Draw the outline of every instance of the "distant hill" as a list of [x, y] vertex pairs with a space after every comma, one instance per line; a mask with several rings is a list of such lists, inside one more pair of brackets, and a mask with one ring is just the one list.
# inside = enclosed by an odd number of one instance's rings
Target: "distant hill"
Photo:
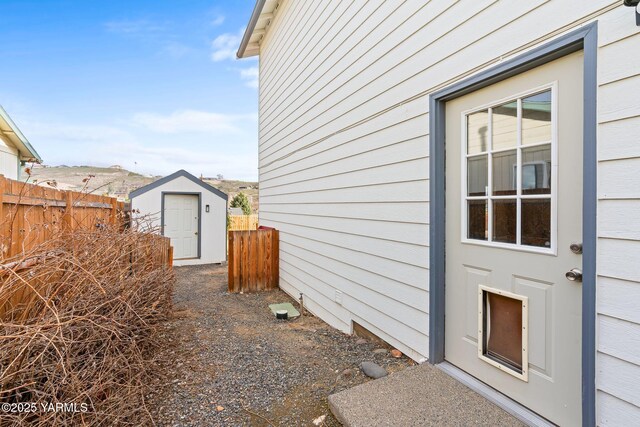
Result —
[[[130, 192], [161, 178], [161, 176], [144, 175], [129, 171], [117, 165], [109, 167], [79, 166], [57, 166], [35, 165], [31, 168], [31, 174], [28, 182], [52, 186], [62, 190], [87, 191], [92, 193], [117, 197], [121, 200], [126, 200]], [[236, 194], [242, 191], [247, 194], [252, 202], [252, 206], [257, 212], [258, 194], [258, 183], [233, 180], [222, 180], [205, 178], [204, 181], [230, 195], [229, 200]]]
[[130, 191], [150, 183], [159, 178], [154, 176], [146, 176], [126, 170], [118, 166], [110, 167], [78, 166], [54, 166], [34, 165], [31, 169], [31, 175], [28, 181], [44, 185], [50, 185], [62, 190], [85, 191], [96, 194], [107, 195], [123, 200], [127, 198]]
[[241, 192], [245, 193], [248, 197], [252, 208], [255, 214], [259, 209], [258, 200], [259, 188], [257, 182], [252, 182], [233, 180], [223, 180], [204, 178], [204, 181], [224, 192], [229, 195], [229, 203], [235, 195]]

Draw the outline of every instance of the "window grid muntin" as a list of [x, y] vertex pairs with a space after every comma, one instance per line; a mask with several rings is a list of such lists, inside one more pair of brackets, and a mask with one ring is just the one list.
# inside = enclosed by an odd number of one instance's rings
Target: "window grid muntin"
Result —
[[[554, 83], [496, 102], [462, 113], [463, 119], [463, 166], [462, 170], [464, 190], [462, 194], [463, 206], [463, 223], [462, 238], [463, 242], [495, 247], [510, 248], [532, 252], [547, 253], [555, 253], [557, 234], [556, 230], [557, 222], [556, 206], [557, 178], [557, 149], [556, 142], [557, 138], [556, 101], [557, 89]], [[550, 92], [551, 105], [550, 118], [551, 139], [530, 144], [524, 145], [522, 139], [523, 99], [540, 94]], [[552, 177], [549, 182], [550, 188], [550, 194], [522, 194], [522, 150], [549, 145], [551, 156], [550, 172]], [[522, 201], [526, 199], [549, 199], [551, 216], [550, 221], [550, 246], [544, 246], [522, 245]], [[493, 108], [509, 103], [517, 101], [517, 140], [515, 147], [503, 148], [493, 151]], [[493, 154], [511, 151], [516, 150], [516, 195], [493, 195]], [[493, 200], [503, 200], [505, 199], [516, 199], [516, 243], [507, 243], [494, 240], [493, 235]], [[487, 110], [487, 150], [468, 155], [468, 116]], [[484, 196], [468, 196], [468, 158], [487, 155], [487, 189]], [[486, 220], [486, 228], [487, 236], [485, 240], [469, 238], [468, 202], [473, 200], [485, 200], [487, 205]]]

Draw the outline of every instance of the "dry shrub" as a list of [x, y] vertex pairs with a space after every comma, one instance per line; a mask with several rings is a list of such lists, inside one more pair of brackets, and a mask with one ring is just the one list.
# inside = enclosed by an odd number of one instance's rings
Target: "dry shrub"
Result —
[[[137, 425], [153, 423], [144, 402], [149, 377], [152, 373], [154, 349], [159, 345], [157, 334], [160, 324], [170, 314], [174, 277], [171, 269], [165, 266], [166, 239], [147, 233], [107, 229], [92, 231], [78, 231], [59, 235], [16, 259], [6, 261], [0, 272], [0, 403], [36, 403], [35, 412], [0, 412], [0, 424], [59, 425]], [[42, 406], [57, 403], [76, 404], [57, 410]]]

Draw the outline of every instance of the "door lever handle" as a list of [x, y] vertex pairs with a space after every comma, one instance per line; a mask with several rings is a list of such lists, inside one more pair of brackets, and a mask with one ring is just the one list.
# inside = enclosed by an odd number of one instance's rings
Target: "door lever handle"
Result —
[[569, 281], [578, 282], [582, 282], [582, 272], [581, 270], [577, 268], [573, 268], [565, 274], [565, 276]]

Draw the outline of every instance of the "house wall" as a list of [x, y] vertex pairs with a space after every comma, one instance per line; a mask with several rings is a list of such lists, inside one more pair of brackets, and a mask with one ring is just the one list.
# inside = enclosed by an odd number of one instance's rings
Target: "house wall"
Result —
[[8, 143], [0, 136], [0, 174], [4, 175], [7, 178], [17, 180], [19, 177], [19, 163], [18, 159], [19, 153], [17, 149], [12, 145]]
[[[352, 320], [358, 322], [418, 361], [428, 356], [429, 225], [428, 94], [588, 22], [599, 21], [598, 116], [598, 341], [597, 356], [598, 416], [600, 425], [624, 425], [640, 418], [640, 366], [640, 269], [640, 222], [632, 220], [640, 215], [640, 104], [637, 100], [640, 89], [640, 28], [635, 26], [633, 10], [622, 6], [620, 1], [598, 0], [464, 1], [435, 0], [322, 2], [285, 0], [281, 4], [260, 48], [260, 126], [259, 131], [260, 223], [280, 229], [281, 287], [296, 297], [302, 291], [310, 310], [343, 331], [350, 332]], [[336, 303], [336, 291], [342, 292], [342, 303]]]
[[[140, 211], [139, 216], [147, 215], [151, 225], [160, 230], [162, 192], [188, 192], [201, 193], [201, 200], [202, 212], [200, 212], [201, 220], [201, 259], [176, 260], [173, 265], [191, 265], [226, 262], [226, 201], [217, 195], [203, 188], [185, 177], [180, 176], [173, 180], [133, 198], [131, 202], [132, 208]], [[205, 212], [205, 207], [209, 203], [211, 212]]]

